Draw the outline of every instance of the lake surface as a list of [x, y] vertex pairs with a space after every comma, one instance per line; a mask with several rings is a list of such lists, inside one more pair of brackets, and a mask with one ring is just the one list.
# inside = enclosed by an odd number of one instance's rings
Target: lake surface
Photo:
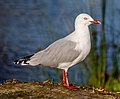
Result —
[[[40, 66], [33, 67], [29, 66], [25, 66], [15, 65], [12, 63], [14, 59], [17, 59], [23, 56], [24, 56], [35, 53], [36, 52], [47, 47], [50, 44], [56, 40], [61, 38], [67, 35], [74, 30], [74, 20], [77, 15], [83, 12], [90, 14], [93, 18], [98, 19], [102, 21], [102, 4], [103, 6], [102, 0], [67, 0], [0, 0], [0, 69], [0, 80], [1, 84], [5, 80], [14, 78], [23, 81], [43, 81], [49, 79], [56, 82], [60, 82], [61, 75], [61, 71], [60, 70], [47, 67], [44, 68]], [[112, 59], [112, 54], [115, 49], [117, 53], [116, 58], [117, 56], [118, 62], [120, 58], [120, 5], [119, 7], [120, 1], [118, 0], [107, 0], [105, 6], [106, 4], [105, 13], [105, 25], [104, 23], [105, 30], [105, 34], [107, 45], [107, 69], [108, 73], [111, 70], [113, 62]], [[82, 74], [81, 70], [82, 68], [82, 64], [78, 64], [78, 65], [71, 68], [70, 67], [69, 74], [69, 78], [71, 83], [81, 84], [85, 84], [85, 83], [87, 79], [87, 73]], [[98, 25], [96, 26], [91, 26], [91, 32], [95, 29], [97, 32], [97, 47], [99, 53], [100, 41], [101, 39], [102, 25]], [[119, 68], [120, 67], [120, 63], [119, 61], [118, 64]], [[86, 72], [88, 71], [83, 71]]]

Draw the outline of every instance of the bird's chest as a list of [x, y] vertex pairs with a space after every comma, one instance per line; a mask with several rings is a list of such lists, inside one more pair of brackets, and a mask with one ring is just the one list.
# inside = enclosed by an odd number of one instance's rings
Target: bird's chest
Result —
[[76, 50], [80, 52], [80, 55], [82, 60], [86, 58], [86, 57], [89, 53], [91, 48], [91, 43], [89, 38], [87, 39], [82, 40], [78, 42], [77, 43], [77, 44], [75, 48]]

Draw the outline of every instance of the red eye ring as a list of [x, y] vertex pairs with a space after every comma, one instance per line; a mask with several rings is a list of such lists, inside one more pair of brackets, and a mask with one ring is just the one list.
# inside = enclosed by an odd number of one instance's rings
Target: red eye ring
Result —
[[84, 20], [87, 20], [89, 18], [85, 17], [84, 16]]

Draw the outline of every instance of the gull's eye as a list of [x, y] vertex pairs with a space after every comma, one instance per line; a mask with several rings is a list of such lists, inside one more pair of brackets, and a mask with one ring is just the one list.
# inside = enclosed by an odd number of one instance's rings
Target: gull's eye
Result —
[[84, 20], [88, 20], [88, 18], [86, 17], [84, 17]]

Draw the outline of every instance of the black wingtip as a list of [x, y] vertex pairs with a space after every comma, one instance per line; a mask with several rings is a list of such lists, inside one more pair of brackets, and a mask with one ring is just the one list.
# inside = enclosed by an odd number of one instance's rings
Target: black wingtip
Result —
[[30, 56], [26, 56], [20, 59], [14, 61], [13, 63], [16, 64], [25, 65], [29, 65], [28, 61], [30, 60], [30, 57], [34, 56], [32, 55], [28, 55]]
[[15, 64], [17, 64], [18, 60], [16, 60], [12, 62]]
[[23, 61], [24, 63], [24, 59], [18, 59], [20, 60], [16, 60], [12, 63], [17, 64], [22, 64]]

